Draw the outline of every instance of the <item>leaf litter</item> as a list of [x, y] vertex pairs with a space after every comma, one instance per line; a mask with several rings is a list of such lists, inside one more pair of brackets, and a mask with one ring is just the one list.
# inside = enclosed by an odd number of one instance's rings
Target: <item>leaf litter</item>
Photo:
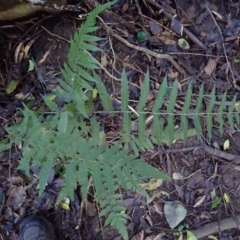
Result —
[[[130, 18], [128, 26], [118, 25], [119, 32], [124, 33], [124, 37], [130, 42], [156, 52], [163, 52], [173, 55], [177, 62], [185, 72], [185, 77], [165, 59], [158, 59], [145, 53], [141, 53], [128, 47], [118, 40], [113, 38], [102, 43], [110, 46], [100, 60], [109, 72], [121, 73], [124, 64], [129, 72], [134, 72], [128, 80], [131, 85], [129, 106], [135, 109], [139, 98], [139, 90], [143, 87], [141, 80], [149, 65], [151, 81], [148, 102], [150, 106], [154, 101], [163, 77], [167, 75], [169, 79], [168, 84], [170, 88], [176, 78], [180, 84], [177, 100], [177, 107], [181, 107], [182, 99], [190, 82], [194, 84], [195, 90], [204, 82], [204, 94], [209, 96], [211, 88], [216, 87], [216, 102], [220, 100], [224, 91], [228, 90], [228, 99], [231, 100], [236, 93], [239, 99], [239, 45], [238, 41], [240, 30], [238, 3], [230, 0], [223, 3], [215, 1], [177, 1], [177, 4], [162, 1], [156, 2], [149, 0], [138, 8], [136, 0], [131, 8], [127, 0], [112, 10], [120, 19]], [[176, 139], [171, 149], [180, 149], [176, 152], [167, 152], [169, 145], [167, 140], [159, 149], [140, 150], [140, 156], [159, 168], [165, 169], [173, 179], [170, 183], [149, 182], [145, 187], [151, 198], [150, 202], [130, 192], [125, 193], [123, 205], [127, 206], [129, 232], [132, 239], [172, 239], [177, 226], [182, 223], [189, 223], [190, 229], [186, 232], [189, 239], [194, 239], [191, 234], [193, 229], [198, 229], [205, 224], [221, 220], [232, 215], [232, 208], [239, 215], [239, 193], [240, 175], [236, 168], [228, 168], [228, 162], [223, 158], [207, 153], [202, 149], [184, 151], [189, 147], [200, 146], [195, 137], [191, 137], [184, 146], [182, 138]], [[27, 181], [14, 182], [18, 160], [17, 153], [12, 152], [0, 157], [1, 163], [2, 179], [0, 187], [5, 198], [2, 202], [2, 224], [10, 233], [15, 231], [13, 224], [21, 218], [34, 209], [47, 211], [62, 220], [58, 225], [63, 227], [58, 229], [59, 234], [63, 236], [71, 235], [71, 239], [79, 239], [79, 227], [83, 239], [101, 239], [102, 235], [107, 239], [119, 239], [118, 233], [114, 229], [107, 227], [103, 228], [96, 217], [97, 206], [91, 200], [81, 207], [81, 197], [76, 194], [74, 203], [69, 203], [69, 212], [54, 206], [55, 200], [61, 187], [64, 183], [63, 179], [54, 172], [50, 174], [47, 188], [44, 199], [37, 199], [37, 184], [30, 187]], [[22, 68], [23, 64], [15, 64], [14, 59], [24, 64], [24, 58], [19, 50], [24, 46], [22, 42], [18, 42], [9, 55], [7, 42], [1, 38], [4, 47], [0, 50], [8, 63], [9, 68], [1, 60], [0, 103], [1, 118], [0, 122], [2, 129], [14, 115], [15, 111], [22, 106], [22, 101], [28, 102], [28, 93], [34, 93], [33, 104], [35, 108], [40, 105], [38, 93], [46, 93], [56, 87], [59, 73], [59, 67], [65, 59], [68, 47], [67, 42], [58, 41], [45, 31], [38, 40], [32, 42], [33, 46], [29, 45], [28, 54], [34, 49], [36, 58], [35, 62], [41, 63], [39, 68], [27, 73], [28, 65]], [[209, 145], [216, 143], [221, 151], [226, 151], [239, 156], [239, 132], [230, 133], [231, 126], [225, 121], [225, 130], [221, 136], [218, 132], [218, 126], [214, 126], [215, 130], [211, 139], [207, 139]], [[105, 128], [106, 139], [110, 142], [118, 137], [119, 127], [122, 123], [120, 117], [111, 117], [102, 116], [98, 119]], [[63, 13], [62, 17], [65, 22], [56, 17], [53, 29], [57, 35], [68, 38], [73, 31], [73, 25], [68, 15]], [[120, 86], [119, 82], [113, 81], [106, 73], [101, 73], [109, 92], [119, 100]], [[142, 30], [143, 25], [147, 34], [145, 42], [135, 42], [136, 30]], [[24, 39], [23, 28], [17, 27], [18, 32], [10, 38], [17, 42], [21, 35]], [[239, 231], [232, 232], [227, 229], [225, 234], [234, 237], [239, 237]], [[118, 21], [113, 16], [109, 21], [114, 25]], [[102, 30], [97, 33], [105, 37], [106, 32]], [[207, 97], [203, 99], [206, 108], [208, 104]], [[215, 198], [211, 197], [212, 190], [216, 191]], [[92, 226], [90, 233], [84, 226]], [[10, 89], [11, 81], [17, 82]], [[10, 72], [13, 76], [10, 80], [7, 76]], [[10, 37], [9, 32], [4, 30], [5, 35]], [[224, 233], [211, 233], [218, 236]], [[30, 36], [34, 36], [34, 31], [30, 32]], [[1, 129], [1, 137], [5, 134]], [[224, 201], [231, 204], [224, 205]], [[181, 44], [182, 38], [186, 41]], [[47, 79], [46, 86], [43, 80]], [[29, 62], [28, 55], [25, 60]], [[195, 105], [191, 102], [193, 110]], [[190, 48], [186, 47], [189, 43]]]

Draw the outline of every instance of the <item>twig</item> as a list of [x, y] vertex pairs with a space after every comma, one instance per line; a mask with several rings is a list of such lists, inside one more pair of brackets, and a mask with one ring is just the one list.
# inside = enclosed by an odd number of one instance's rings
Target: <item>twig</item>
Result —
[[211, 235], [217, 232], [226, 230], [234, 228], [238, 228], [237, 220], [238, 221], [240, 221], [240, 215], [237, 215], [235, 221], [234, 217], [230, 217], [225, 219], [207, 224], [202, 226], [195, 230], [190, 230], [196, 237], [198, 239]]
[[173, 58], [167, 54], [164, 54], [156, 53], [148, 49], [134, 45], [130, 43], [126, 40], [113, 32], [114, 31], [105, 25], [104, 27], [108, 30], [111, 35], [120, 41], [128, 47], [129, 47], [138, 51], [140, 51], [150, 55], [157, 58], [162, 59], [166, 59], [170, 61], [178, 71], [184, 74], [186, 73], [184, 71]]
[[65, 42], [70, 43], [70, 40], [67, 39], [58, 35], [51, 32], [43, 26], [41, 25], [40, 27], [45, 31], [51, 36], [59, 39]]
[[[109, 19], [114, 22], [114, 21], [122, 25], [131, 32], [133, 33], [137, 33], [139, 30], [133, 24], [128, 21], [124, 20], [123, 18], [111, 11], [107, 9], [106, 9], [101, 13]], [[88, 6], [89, 6], [93, 9], [99, 6], [100, 5], [97, 1], [93, 0], [84, 0], [83, 2]]]
[[[196, 44], [203, 49], [206, 50], [207, 48], [198, 38], [187, 29], [184, 26], [183, 28], [183, 32]], [[172, 20], [173, 16], [169, 11], [167, 11], [160, 5], [154, 1], [152, 0], [148, 0], [148, 2], [149, 2], [159, 9], [159, 10], [164, 9], [163, 14], [164, 12], [165, 17], [166, 17], [170, 20]]]
[[[196, 44], [203, 49], [206, 50], [207, 48], [195, 35], [190, 32], [187, 28], [183, 27], [183, 31], [189, 38], [190, 39]], [[169, 13], [165, 11], [164, 10], [164, 15], [170, 20], [172, 20], [173, 16]]]
[[189, 151], [193, 151], [198, 149], [202, 149], [204, 148], [200, 145], [196, 146], [188, 147], [173, 149], [168, 149], [164, 151], [167, 153], [176, 153]]
[[[212, 13], [208, 7], [207, 8], [207, 9], [213, 20], [215, 24], [218, 29], [221, 36], [221, 40], [224, 53], [225, 57], [228, 67], [230, 70], [232, 76], [233, 82], [234, 87], [236, 88], [236, 81], [234, 77], [233, 70], [232, 72], [231, 66], [228, 59], [224, 43], [224, 39], [220, 28], [215, 19]], [[228, 78], [228, 73], [227, 76], [227, 80], [229, 84], [230, 82]]]
[[236, 164], [240, 163], [240, 156], [236, 155], [221, 151], [217, 149], [212, 148], [207, 145], [201, 137], [200, 140], [200, 145], [196, 146], [179, 149], [167, 149], [166, 152], [169, 153], [174, 153], [178, 152], [189, 151], [193, 150], [202, 149], [206, 151], [208, 153], [213, 155], [214, 156], [218, 156], [216, 157], [222, 158], [228, 161], [232, 164], [232, 163]]
[[200, 142], [202, 146], [202, 148], [210, 154], [211, 154], [224, 159], [228, 161], [231, 161], [231, 163], [236, 163], [234, 164], [240, 163], [240, 156], [236, 155], [221, 151], [217, 149], [212, 148], [207, 145], [202, 138], [200, 138]]

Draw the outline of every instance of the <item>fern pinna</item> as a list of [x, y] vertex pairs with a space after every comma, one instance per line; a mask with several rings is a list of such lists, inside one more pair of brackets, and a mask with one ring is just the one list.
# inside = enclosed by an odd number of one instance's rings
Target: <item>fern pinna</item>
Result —
[[[189, 85], [181, 115], [181, 129], [175, 129], [175, 107], [178, 85], [177, 80], [173, 85], [169, 97], [169, 103], [164, 114], [160, 111], [166, 98], [167, 78], [163, 80], [155, 101], [150, 110], [146, 110], [150, 78], [148, 72], [145, 77], [139, 101], [134, 118], [132, 113], [129, 109], [129, 99], [128, 80], [124, 70], [122, 75], [121, 104], [121, 112], [115, 111], [106, 89], [100, 77], [93, 71], [101, 67], [97, 61], [90, 55], [89, 51], [100, 51], [100, 49], [91, 43], [102, 39], [93, 35], [98, 28], [95, 25], [97, 14], [114, 3], [110, 2], [97, 8], [91, 12], [85, 22], [75, 34], [72, 40], [67, 60], [62, 71], [65, 80], [59, 79], [59, 86], [52, 95], [44, 97], [45, 104], [49, 107], [52, 112], [46, 116], [43, 112], [33, 112], [25, 106], [22, 112], [22, 120], [13, 126], [5, 128], [8, 133], [8, 137], [0, 142], [0, 151], [5, 151], [14, 145], [22, 147], [22, 157], [19, 167], [28, 173], [30, 165], [39, 166], [41, 170], [39, 178], [40, 194], [44, 191], [50, 170], [55, 165], [57, 158], [62, 166], [65, 183], [57, 200], [57, 204], [67, 196], [73, 199], [74, 190], [79, 183], [83, 199], [87, 201], [89, 176], [92, 176], [95, 193], [95, 199], [99, 204], [101, 209], [100, 216], [107, 216], [105, 224], [113, 226], [117, 229], [124, 239], [128, 239], [127, 231], [125, 226], [126, 218], [125, 209], [122, 205], [122, 196], [118, 189], [133, 189], [142, 194], [147, 195], [140, 187], [139, 183], [148, 178], [157, 178], [169, 180], [168, 176], [136, 157], [140, 150], [148, 149], [165, 142], [171, 143], [177, 138], [182, 138], [186, 141], [187, 137], [194, 135], [201, 136], [201, 116], [206, 115], [209, 136], [211, 137], [213, 108], [216, 108], [215, 91], [213, 88], [206, 113], [202, 113], [203, 85], [200, 89], [194, 114], [195, 131], [188, 131], [188, 125], [189, 109], [191, 104], [192, 92], [192, 86]], [[123, 115], [123, 126], [120, 140], [115, 142], [111, 147], [99, 139], [100, 127], [93, 115], [93, 86], [93, 82], [99, 94], [105, 112]], [[239, 111], [235, 111], [235, 115], [231, 114], [236, 106], [236, 96], [232, 101], [228, 112], [224, 112], [226, 100], [226, 92], [215, 112], [220, 130], [223, 131], [223, 115], [225, 113], [231, 127], [233, 126], [234, 115], [239, 124]], [[61, 110], [54, 100], [56, 97], [64, 101], [65, 105]], [[131, 124], [134, 120], [137, 126], [137, 134], [132, 131]], [[162, 117], [165, 114], [167, 119], [167, 124], [164, 123]], [[136, 155], [129, 155], [129, 149], [133, 150]], [[90, 121], [84, 121], [90, 117]]]

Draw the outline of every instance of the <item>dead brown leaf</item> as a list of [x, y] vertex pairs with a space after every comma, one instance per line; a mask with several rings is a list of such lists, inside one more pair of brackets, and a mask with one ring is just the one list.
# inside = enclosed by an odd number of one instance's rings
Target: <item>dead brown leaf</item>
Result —
[[24, 187], [22, 186], [18, 186], [11, 185], [13, 186], [9, 189], [7, 202], [7, 206], [12, 206], [14, 210], [16, 210], [20, 208], [26, 199], [26, 192]]
[[217, 61], [216, 57], [215, 59], [210, 58], [208, 61], [208, 62], [204, 69], [206, 74], [209, 76], [211, 76], [216, 67]]
[[193, 207], [195, 208], [201, 205], [204, 201], [206, 197], [206, 195], [202, 195], [204, 196], [200, 197], [194, 205]]
[[97, 211], [95, 205], [94, 205], [91, 203], [87, 201], [88, 202], [84, 201], [83, 202], [83, 207], [85, 210], [88, 216], [93, 217], [97, 215]]
[[133, 240], [143, 240], [144, 236], [144, 231], [142, 231], [137, 234], [132, 238], [130, 239]]

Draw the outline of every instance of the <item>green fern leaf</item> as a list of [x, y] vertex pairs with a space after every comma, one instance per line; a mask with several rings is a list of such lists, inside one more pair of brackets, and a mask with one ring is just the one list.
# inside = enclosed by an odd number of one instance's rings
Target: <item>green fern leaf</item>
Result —
[[158, 113], [160, 108], [162, 107], [164, 100], [165, 94], [166, 96], [167, 86], [167, 77], [166, 75], [163, 79], [160, 89], [157, 96], [152, 110], [153, 114]]
[[129, 112], [128, 111], [129, 90], [128, 87], [128, 81], [125, 69], [123, 69], [121, 80], [122, 81], [121, 86], [121, 110], [123, 113], [123, 125], [122, 136], [123, 142], [127, 142], [126, 143], [130, 142], [131, 123], [131, 117]]
[[30, 172], [29, 173], [30, 164], [32, 159], [35, 155], [36, 153], [36, 149], [31, 149], [31, 145], [30, 147], [29, 144], [25, 144], [24, 148], [23, 149], [22, 158], [18, 167], [20, 169], [24, 170], [27, 175], [29, 176]]
[[50, 96], [43, 97], [45, 103], [50, 109], [51, 110], [54, 112], [59, 112], [59, 109], [57, 105], [53, 100], [55, 97], [54, 95], [48, 95]]
[[102, 167], [100, 163], [95, 163], [94, 165], [93, 163], [92, 170], [92, 175], [94, 182], [94, 186], [96, 190], [97, 195], [98, 195], [104, 192], [102, 177], [102, 169], [101, 169]]
[[129, 145], [126, 145], [125, 148], [126, 149], [128, 149], [130, 144], [130, 148], [132, 151], [133, 151], [135, 156], [139, 156], [139, 149], [136, 144], [134, 140], [131, 141], [129, 140]]
[[105, 39], [92, 35], [90, 35], [85, 32], [85, 33], [82, 38], [83, 41], [94, 42], [100, 41]]
[[146, 105], [148, 97], [149, 91], [149, 87], [150, 87], [149, 83], [150, 81], [149, 72], [147, 69], [147, 74], [146, 72], [142, 88], [141, 89], [140, 97], [139, 102], [137, 106], [137, 112], [139, 112], [139, 113], [143, 111]]
[[103, 174], [106, 184], [106, 186], [110, 192], [110, 193], [114, 193], [115, 191], [114, 187], [115, 183], [115, 181], [114, 177], [112, 173], [112, 169], [110, 165], [106, 164], [105, 165], [104, 163], [103, 168], [102, 170]]
[[79, 183], [81, 186], [81, 191], [83, 200], [87, 201], [88, 187], [88, 175], [89, 165], [87, 161], [82, 161], [78, 163], [78, 167], [77, 176]]
[[170, 142], [170, 144], [172, 144], [174, 140], [174, 109], [176, 102], [178, 87], [178, 83], [179, 82], [175, 81], [172, 88], [170, 95], [169, 102], [167, 109], [168, 119], [168, 124], [167, 128], [169, 132]]
[[144, 179], [149, 178], [157, 178], [162, 179], [168, 181], [172, 179], [167, 175], [155, 168], [148, 164], [144, 162], [140, 161], [135, 166], [135, 170], [139, 175], [140, 176]]
[[212, 113], [215, 102], [215, 97], [216, 99], [215, 92], [215, 85], [210, 95], [210, 101], [206, 111], [207, 115], [206, 114], [206, 119], [208, 134], [209, 139], [211, 139], [212, 131], [212, 124], [213, 126], [212, 119]]
[[166, 75], [163, 79], [161, 86], [158, 93], [152, 109], [153, 117], [152, 132], [155, 137], [157, 141], [156, 142], [157, 145], [160, 145], [162, 142], [163, 124], [162, 121], [157, 113], [159, 112], [164, 102], [164, 98], [166, 94], [167, 86], [167, 77]]
[[181, 117], [181, 122], [183, 131], [184, 139], [184, 143], [186, 143], [188, 135], [188, 120], [187, 115], [190, 107], [192, 95], [192, 84], [190, 84], [189, 83], [188, 88], [185, 99], [184, 106], [182, 110]]
[[50, 153], [47, 160], [41, 164], [41, 170], [39, 176], [39, 195], [41, 196], [46, 186], [47, 181], [49, 177], [50, 172], [54, 162], [55, 162], [57, 156], [54, 152], [50, 152]]
[[146, 117], [145, 114], [141, 113], [140, 113], [138, 117], [138, 143], [139, 147], [143, 149], [144, 151], [144, 145], [145, 129], [146, 126], [145, 121]]
[[73, 200], [74, 200], [74, 191], [77, 185], [76, 184], [76, 165], [78, 161], [78, 159], [72, 159], [66, 166], [65, 174], [65, 178], [66, 180], [65, 185], [62, 191], [66, 192], [67, 196], [71, 197], [69, 198]]
[[12, 144], [7, 142], [9, 141], [7, 138], [0, 141], [0, 153], [7, 150], [11, 148]]
[[104, 109], [109, 112], [113, 111], [113, 107], [108, 93], [104, 85], [100, 80], [99, 76], [94, 72], [93, 74], [95, 79], [97, 80], [97, 84], [96, 82], [97, 89], [99, 93], [99, 95], [101, 99]]
[[61, 111], [60, 116], [58, 123], [57, 128], [60, 133], [62, 133], [66, 132], [67, 127], [68, 123], [68, 116], [67, 112], [62, 112]]
[[222, 99], [221, 103], [218, 109], [218, 113], [217, 117], [219, 124], [219, 130], [222, 137], [223, 132], [224, 118], [223, 113], [223, 109], [224, 111], [226, 101], [227, 91], [225, 91], [225, 92]]
[[236, 97], [238, 96], [235, 95], [232, 101], [232, 105], [233, 103], [235, 110], [237, 108], [237, 110], [235, 112], [235, 118], [237, 122], [238, 125], [240, 122], [240, 107], [238, 102], [237, 107], [236, 105]]
[[139, 146], [143, 146], [144, 143], [145, 131], [146, 126], [145, 121], [146, 116], [147, 115], [143, 114], [147, 101], [149, 92], [149, 86], [150, 88], [149, 81], [150, 83], [149, 71], [147, 71], [147, 72], [144, 79], [143, 85], [141, 89], [140, 97], [139, 102], [136, 109], [139, 114], [138, 119], [138, 138]]
[[162, 142], [163, 144], [163, 124], [160, 118], [160, 116], [156, 115], [154, 115], [153, 119], [152, 132], [154, 137], [155, 135], [156, 143], [159, 146]]
[[91, 129], [91, 134], [92, 138], [97, 139], [99, 139], [100, 128], [100, 124], [97, 122], [95, 117], [92, 117], [90, 120], [91, 125], [90, 123]]
[[89, 74], [89, 73], [82, 68], [83, 67], [77, 66], [77, 72], [82, 78], [87, 80], [91, 82], [95, 82], [96, 84], [96, 82], [100, 83], [101, 81], [99, 80], [99, 76], [97, 79]]
[[231, 105], [228, 111], [227, 117], [228, 119], [229, 124], [232, 129], [234, 129], [234, 125], [233, 118], [234, 114], [233, 114], [235, 106], [236, 100], [235, 96], [233, 100], [231, 103]]
[[202, 85], [200, 89], [199, 94], [197, 101], [197, 105], [194, 113], [195, 119], [195, 126], [197, 133], [197, 137], [199, 138], [201, 134], [201, 117], [200, 113], [202, 106], [203, 99], [203, 95], [204, 85]]

